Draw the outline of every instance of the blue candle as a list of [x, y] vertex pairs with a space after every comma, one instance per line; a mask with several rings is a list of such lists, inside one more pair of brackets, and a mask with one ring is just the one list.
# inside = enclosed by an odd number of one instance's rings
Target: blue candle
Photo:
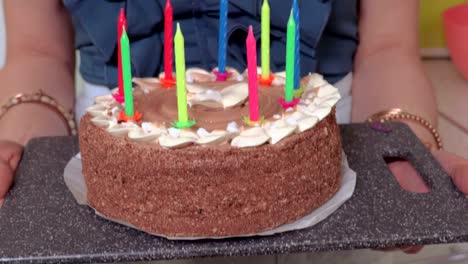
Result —
[[295, 47], [295, 60], [294, 81], [294, 89], [299, 91], [300, 87], [300, 77], [301, 73], [300, 58], [300, 16], [299, 7], [297, 1], [298, 0], [294, 0], [293, 3], [293, 13], [294, 19], [296, 23]]
[[226, 73], [226, 60], [227, 38], [227, 27], [228, 5], [228, 0], [220, 0], [220, 16], [219, 20], [220, 24], [219, 25], [219, 38], [218, 61], [218, 71], [221, 75]]

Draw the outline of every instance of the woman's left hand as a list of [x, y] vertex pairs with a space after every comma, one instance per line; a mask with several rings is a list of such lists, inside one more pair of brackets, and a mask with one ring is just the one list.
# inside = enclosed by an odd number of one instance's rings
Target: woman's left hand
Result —
[[[454, 183], [460, 191], [466, 195], [468, 195], [468, 160], [443, 150], [432, 151], [434, 156], [451, 177]], [[423, 193], [431, 191], [425, 183], [419, 176], [418, 174], [409, 162], [405, 161], [395, 161], [388, 164], [390, 169], [402, 188], [410, 192]], [[406, 253], [411, 254], [417, 253], [424, 247], [420, 246], [416, 246], [399, 249]]]
[[[451, 177], [454, 183], [458, 188], [462, 192], [466, 195], [468, 195], [468, 160], [443, 150], [432, 151], [434, 156]], [[412, 166], [407, 161], [397, 161], [389, 163], [390, 169], [403, 189], [412, 192], [420, 193], [429, 192], [429, 189]]]
[[448, 173], [451, 177], [454, 183], [458, 188], [461, 192], [468, 196], [468, 160], [454, 154], [447, 152], [443, 150], [439, 150], [437, 151], [433, 151], [433, 154], [439, 162]]

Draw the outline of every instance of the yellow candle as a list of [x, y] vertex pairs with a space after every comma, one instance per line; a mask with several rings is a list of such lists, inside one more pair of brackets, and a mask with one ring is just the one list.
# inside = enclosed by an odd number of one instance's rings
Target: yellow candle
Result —
[[177, 29], [174, 40], [175, 49], [176, 71], [177, 92], [178, 112], [178, 121], [174, 125], [179, 128], [187, 128], [192, 126], [196, 122], [188, 120], [187, 98], [186, 91], [186, 77], [185, 56], [184, 37], [180, 28], [179, 22], [177, 25]]
[[270, 8], [268, 0], [264, 0], [262, 7], [261, 24], [262, 31], [261, 34], [261, 40], [262, 44], [261, 48], [262, 52], [261, 56], [262, 64], [262, 78], [267, 80], [270, 76]]

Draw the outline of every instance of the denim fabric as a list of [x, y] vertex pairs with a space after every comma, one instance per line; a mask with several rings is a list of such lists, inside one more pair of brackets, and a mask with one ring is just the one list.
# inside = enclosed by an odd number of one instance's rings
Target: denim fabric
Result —
[[[80, 71], [84, 79], [91, 83], [115, 88], [117, 81], [117, 20], [120, 7], [125, 7], [128, 26], [128, 32], [131, 43], [132, 72], [135, 77], [157, 76], [163, 69], [164, 22], [163, 15], [166, 0], [63, 0], [72, 17], [76, 33], [75, 41], [81, 55]], [[301, 16], [301, 74], [305, 75], [310, 72], [318, 72], [324, 75], [330, 83], [339, 80], [352, 71], [354, 55], [358, 44], [358, 0], [301, 0], [300, 4]], [[219, 0], [172, 0], [174, 11], [174, 25], [179, 21], [185, 37], [186, 57], [187, 67], [199, 67], [210, 70], [217, 66], [217, 56]], [[229, 0], [229, 11], [227, 65], [242, 71], [246, 68], [246, 53], [245, 42], [248, 26], [253, 25], [256, 37], [260, 41], [261, 24], [260, 24], [262, 0]], [[283, 71], [285, 67], [286, 29], [287, 21], [291, 10], [292, 0], [270, 0], [271, 12], [271, 71]], [[257, 44], [259, 53], [261, 45]], [[258, 56], [259, 66], [261, 56]]]

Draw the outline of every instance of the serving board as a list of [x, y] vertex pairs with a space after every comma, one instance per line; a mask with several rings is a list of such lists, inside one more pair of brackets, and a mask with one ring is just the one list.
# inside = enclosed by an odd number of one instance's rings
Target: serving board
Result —
[[[353, 197], [327, 219], [312, 228], [266, 237], [257, 237], [217, 240], [189, 241], [171, 241], [146, 234], [100, 218], [88, 207], [78, 205], [63, 181], [63, 171], [66, 164], [79, 150], [77, 139], [72, 137], [41, 138], [33, 140], [27, 145], [15, 182], [0, 212], [0, 262], [48, 263], [53, 262], [67, 263], [84, 262], [122, 262], [146, 260], [179, 259], [200, 257], [278, 254], [370, 248], [382, 248], [408, 245], [468, 242], [468, 199], [456, 189], [449, 177], [406, 125], [394, 123], [385, 125], [357, 124], [341, 126], [344, 148], [351, 168], [357, 172], [357, 185]], [[431, 189], [431, 193], [417, 194], [404, 191], [395, 180], [384, 161], [384, 157], [400, 157], [409, 160], [418, 171]]]

